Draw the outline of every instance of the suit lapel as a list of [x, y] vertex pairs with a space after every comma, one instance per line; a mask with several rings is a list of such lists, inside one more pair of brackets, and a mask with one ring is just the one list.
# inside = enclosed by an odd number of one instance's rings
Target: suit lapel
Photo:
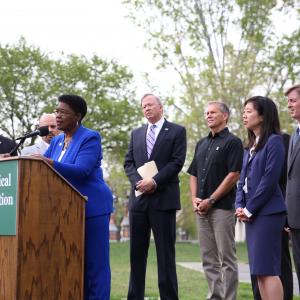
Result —
[[[74, 160], [74, 154], [77, 154], [78, 151], [83, 139], [85, 138], [84, 129], [84, 128], [81, 124], [75, 132], [71, 140], [71, 142], [70, 146], [66, 149], [65, 153], [62, 158], [61, 161], [62, 162], [68, 161], [69, 162]], [[64, 138], [65, 137], [62, 137], [61, 147], [62, 146], [63, 148]]]
[[291, 164], [292, 147], [293, 134], [290, 139], [288, 153], [288, 157], [287, 166], [288, 172], [289, 172]]
[[148, 160], [147, 151], [146, 138], [147, 130], [148, 126], [147, 125], [143, 125], [145, 126], [142, 126], [139, 132], [139, 137], [138, 135], [137, 141], [140, 141], [139, 146], [139, 147], [141, 150], [141, 152], [144, 157], [143, 157], [145, 160], [146, 161]]
[[167, 135], [170, 129], [170, 124], [166, 119], [161, 129], [154, 145], [152, 152], [150, 156], [150, 161], [152, 158], [158, 150], [162, 142]]
[[300, 139], [298, 138], [296, 143], [295, 145], [291, 145], [293, 144], [294, 136], [295, 134], [299, 134], [298, 133], [294, 133], [291, 138], [290, 141], [289, 149], [288, 162], [288, 173], [289, 173], [294, 161], [296, 157], [299, 152], [300, 148]]
[[251, 157], [250, 155], [250, 151], [249, 150], [247, 157], [247, 165], [251, 164], [256, 155], [256, 152], [253, 153]]

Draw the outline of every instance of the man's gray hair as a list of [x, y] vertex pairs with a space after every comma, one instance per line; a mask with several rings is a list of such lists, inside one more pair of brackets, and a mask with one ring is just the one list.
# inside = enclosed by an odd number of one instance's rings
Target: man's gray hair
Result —
[[228, 119], [230, 116], [230, 111], [227, 105], [228, 104], [223, 103], [225, 102], [219, 101], [211, 101], [207, 103], [206, 107], [210, 105], [215, 104], [219, 105], [220, 109], [222, 113], [227, 113], [228, 115]]
[[161, 107], [163, 105], [161, 99], [157, 96], [151, 93], [147, 93], [143, 95], [141, 99], [141, 104], [142, 106], [142, 102], [144, 99], [145, 98], [148, 96], [153, 96], [157, 101], [159, 105], [160, 103]]

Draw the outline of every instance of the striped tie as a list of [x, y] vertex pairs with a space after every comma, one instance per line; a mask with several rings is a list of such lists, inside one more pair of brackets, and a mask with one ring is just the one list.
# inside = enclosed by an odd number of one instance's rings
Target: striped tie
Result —
[[156, 125], [154, 124], [150, 126], [150, 130], [148, 132], [146, 141], [147, 147], [147, 153], [149, 159], [152, 152], [155, 142], [155, 131]]

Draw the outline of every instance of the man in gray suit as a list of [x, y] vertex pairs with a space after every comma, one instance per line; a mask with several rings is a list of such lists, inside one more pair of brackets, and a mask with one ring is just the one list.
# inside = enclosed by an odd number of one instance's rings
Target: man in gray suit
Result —
[[27, 147], [24, 147], [21, 151], [21, 155], [24, 156], [36, 154], [39, 154], [43, 155], [46, 151], [49, 146], [50, 143], [52, 138], [59, 133], [57, 127], [55, 114], [51, 114], [45, 113], [40, 117], [38, 126], [40, 127], [44, 126], [48, 126], [49, 132], [50, 133], [46, 136], [39, 138], [35, 144]]
[[300, 130], [300, 83], [299, 85], [295, 85], [288, 89], [285, 94], [288, 99], [288, 106], [289, 112], [291, 116], [297, 123], [297, 127], [295, 131], [291, 137], [290, 142], [288, 155], [287, 172], [287, 180], [286, 199], [288, 214], [288, 223], [290, 228], [291, 234], [293, 254], [294, 258], [295, 266], [297, 274], [299, 287], [300, 285], [300, 216], [300, 147], [300, 138], [299, 134]]

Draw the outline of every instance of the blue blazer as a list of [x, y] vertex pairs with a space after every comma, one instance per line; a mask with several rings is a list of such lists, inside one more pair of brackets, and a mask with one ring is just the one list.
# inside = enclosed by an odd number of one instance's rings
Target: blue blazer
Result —
[[58, 160], [64, 145], [64, 134], [61, 134], [53, 138], [49, 147], [45, 154], [45, 156], [54, 160], [54, 168], [81, 193], [89, 198], [86, 205], [86, 218], [112, 213], [112, 194], [110, 189], [105, 183], [103, 179], [103, 173], [101, 167], [102, 152], [101, 147], [101, 138], [99, 133], [84, 127], [81, 125], [74, 134], [71, 142], [60, 162]]
[[[261, 149], [249, 159], [250, 157], [249, 150], [244, 151], [243, 165], [238, 186], [236, 198], [236, 208], [240, 207], [245, 208], [254, 215], [269, 215], [286, 211], [283, 195], [279, 185], [279, 180], [285, 157], [285, 150], [282, 138], [280, 135], [273, 134], [268, 138], [267, 142], [262, 149]], [[247, 180], [248, 194], [244, 193], [243, 188], [246, 176]]]

